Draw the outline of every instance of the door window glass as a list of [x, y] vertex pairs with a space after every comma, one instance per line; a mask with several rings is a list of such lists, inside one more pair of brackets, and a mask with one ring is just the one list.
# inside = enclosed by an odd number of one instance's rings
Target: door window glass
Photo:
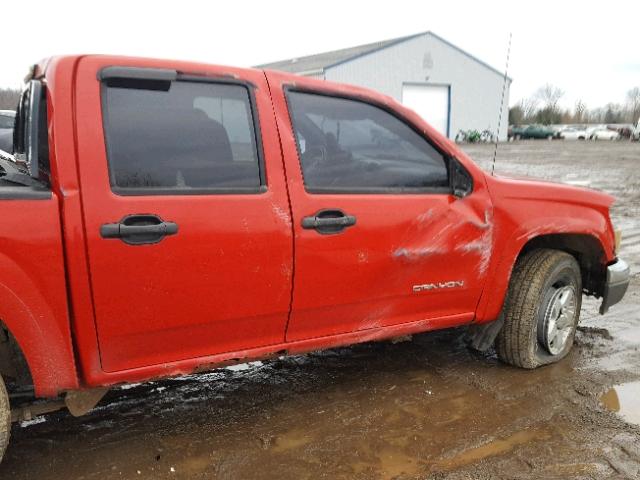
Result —
[[448, 173], [447, 164], [442, 154], [406, 123], [379, 107], [359, 101], [316, 94], [289, 92], [288, 101], [299, 150], [305, 185], [309, 191], [385, 192], [439, 188], [448, 189]]
[[200, 191], [257, 190], [263, 184], [253, 112], [248, 89], [243, 85], [183, 81], [165, 82], [137, 82], [133, 80], [111, 79], [106, 81], [104, 92], [104, 121], [112, 188], [123, 193], [196, 193]]

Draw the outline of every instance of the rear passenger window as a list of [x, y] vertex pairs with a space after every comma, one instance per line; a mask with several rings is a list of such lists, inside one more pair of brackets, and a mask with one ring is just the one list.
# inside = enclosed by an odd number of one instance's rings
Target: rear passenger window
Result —
[[306, 189], [312, 192], [378, 192], [383, 193], [434, 189], [448, 189], [448, 171], [445, 159], [431, 144], [404, 122], [382, 109], [370, 104], [354, 100], [300, 92], [288, 92], [288, 101], [299, 150], [301, 163]]
[[106, 81], [103, 92], [104, 120], [107, 150], [112, 188], [117, 192], [127, 194], [196, 193], [234, 191], [258, 191], [263, 182], [256, 131], [248, 88], [243, 85], [183, 81], [163, 82], [111, 79]]

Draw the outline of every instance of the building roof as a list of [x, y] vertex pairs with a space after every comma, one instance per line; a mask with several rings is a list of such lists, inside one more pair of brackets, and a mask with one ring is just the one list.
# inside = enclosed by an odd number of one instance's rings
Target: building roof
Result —
[[317, 72], [319, 73], [328, 68], [335, 65], [369, 53], [374, 52], [392, 45], [415, 37], [422, 34], [401, 37], [332, 51], [274, 62], [256, 66], [259, 68], [263, 68], [301, 74], [307, 74]]
[[[482, 65], [500, 75], [504, 75], [504, 73], [489, 65], [430, 31], [426, 31], [417, 34], [380, 41], [348, 48], [300, 57], [283, 60], [255, 66], [256, 68], [269, 69], [305, 75], [316, 73], [322, 73], [327, 69], [354, 59], [383, 49], [396, 44], [421, 36], [429, 35], [435, 38]], [[511, 77], [507, 78], [511, 81]]]

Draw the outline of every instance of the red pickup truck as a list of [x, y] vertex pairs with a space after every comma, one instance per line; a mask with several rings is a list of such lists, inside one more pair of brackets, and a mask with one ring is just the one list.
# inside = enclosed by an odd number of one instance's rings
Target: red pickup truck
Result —
[[[0, 453], [7, 447], [11, 421], [64, 405], [76, 416], [93, 408], [109, 386], [195, 372], [235, 363], [469, 324], [470, 344], [481, 349], [494, 345], [503, 362], [531, 369], [563, 358], [572, 346], [583, 294], [602, 297], [601, 313], [623, 297], [629, 282], [629, 266], [616, 257], [620, 238], [608, 215], [613, 198], [603, 193], [556, 184], [492, 177], [416, 114], [387, 97], [365, 89], [268, 71], [182, 62], [107, 56], [65, 56], [45, 60], [30, 71], [18, 110], [11, 158], [1, 160], [0, 199], [3, 215], [0, 234]], [[24, 402], [24, 390], [32, 389], [32, 399], [50, 398], [54, 403]], [[9, 392], [22, 392], [17, 401]]]

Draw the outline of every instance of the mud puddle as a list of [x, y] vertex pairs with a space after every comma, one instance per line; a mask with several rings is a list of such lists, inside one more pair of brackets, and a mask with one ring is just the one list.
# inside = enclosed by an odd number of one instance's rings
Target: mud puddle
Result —
[[528, 444], [533, 442], [547, 440], [552, 437], [552, 430], [545, 428], [534, 428], [521, 431], [502, 439], [496, 439], [477, 447], [466, 450], [452, 457], [435, 462], [434, 466], [447, 470], [452, 470], [459, 467], [469, 465], [490, 457], [501, 455], [511, 452], [519, 446]]
[[618, 414], [626, 421], [640, 426], [640, 381], [636, 381], [614, 386], [605, 392], [600, 398], [601, 403], [609, 410]]
[[[236, 369], [142, 385], [112, 392], [95, 412], [79, 420], [61, 412], [27, 428], [14, 428], [14, 441], [0, 470], [1, 479], [178, 479], [308, 479], [322, 478], [362, 480], [448, 478], [607, 478], [640, 466], [640, 460], [623, 453], [640, 442], [640, 434], [615, 416], [607, 417], [598, 406], [598, 396], [603, 384], [630, 374], [598, 373], [591, 370], [593, 355], [614, 347], [613, 336], [594, 326], [579, 331], [577, 348], [564, 362], [529, 372], [501, 365], [493, 354], [479, 355], [465, 349], [460, 329], [415, 336], [411, 342], [366, 344], [303, 356], [279, 359]], [[620, 447], [611, 448], [620, 432], [625, 434]]]

